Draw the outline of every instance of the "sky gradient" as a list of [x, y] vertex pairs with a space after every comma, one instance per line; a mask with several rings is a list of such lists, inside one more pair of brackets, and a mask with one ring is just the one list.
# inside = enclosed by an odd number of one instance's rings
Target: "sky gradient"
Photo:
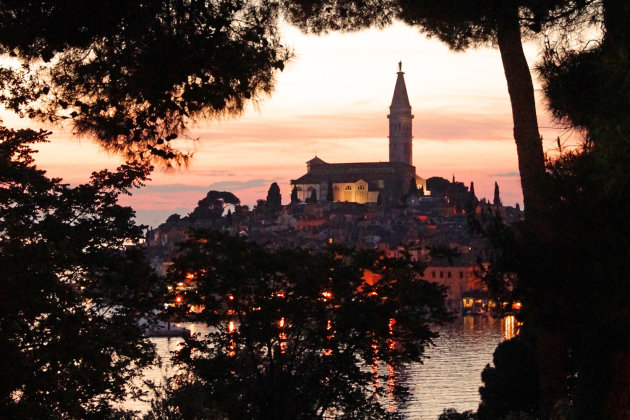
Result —
[[[188, 135], [199, 140], [192, 146], [195, 154], [189, 167], [170, 171], [156, 170], [147, 186], [123, 202], [135, 208], [140, 223], [156, 226], [172, 213], [188, 214], [209, 189], [226, 190], [235, 193], [244, 204], [253, 204], [258, 198], [265, 198], [269, 185], [275, 181], [280, 185], [284, 203], [290, 198], [289, 181], [305, 173], [305, 162], [316, 155], [330, 163], [347, 162], [386, 161], [388, 157], [388, 113], [396, 77], [397, 64], [401, 59], [413, 115], [413, 163], [421, 177], [441, 176], [450, 180], [452, 176], [468, 185], [473, 180], [478, 197], [492, 197], [494, 181], [499, 182], [503, 204], [512, 205], [522, 201], [509, 99], [499, 53], [494, 49], [483, 49], [457, 54], [451, 52], [437, 40], [428, 40], [414, 29], [397, 23], [385, 30], [372, 30], [349, 34], [333, 34], [322, 37], [304, 36], [292, 27], [283, 30], [285, 43], [293, 48], [295, 57], [278, 76], [275, 92], [261, 103], [250, 105], [241, 116], [217, 121], [200, 121]], [[102, 151], [87, 138], [72, 137], [70, 128], [46, 127], [54, 131], [51, 144], [39, 146], [38, 166], [70, 183], [84, 182], [93, 170], [116, 167], [121, 160]], [[557, 135], [569, 135], [551, 122], [540, 99], [538, 113], [545, 150], [555, 148]], [[3, 113], [4, 124], [10, 127], [26, 127], [30, 124]], [[531, 67], [536, 63], [537, 46], [527, 45], [526, 52]]]

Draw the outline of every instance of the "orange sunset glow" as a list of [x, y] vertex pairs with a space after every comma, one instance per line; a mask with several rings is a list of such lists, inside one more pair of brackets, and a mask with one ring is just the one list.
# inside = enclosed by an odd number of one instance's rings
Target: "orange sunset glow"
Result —
[[[250, 105], [241, 116], [218, 121], [200, 121], [188, 136], [200, 140], [189, 146], [195, 153], [189, 167], [170, 171], [156, 170], [147, 186], [123, 202], [135, 209], [140, 223], [156, 226], [172, 213], [186, 215], [210, 189], [232, 191], [246, 205], [265, 197], [270, 184], [278, 181], [285, 204], [289, 199], [289, 181], [303, 173], [306, 161], [317, 155], [328, 162], [375, 162], [388, 160], [388, 110], [396, 78], [397, 64], [401, 59], [413, 115], [413, 163], [421, 177], [441, 176], [450, 180], [452, 176], [468, 185], [474, 180], [477, 197], [491, 197], [494, 181], [500, 184], [502, 201], [507, 205], [522, 204], [515, 145], [512, 136], [511, 109], [498, 50], [487, 48], [460, 54], [453, 53], [437, 40], [429, 40], [415, 30], [400, 23], [383, 30], [372, 30], [349, 34], [332, 34], [323, 37], [307, 36], [292, 28], [284, 28], [284, 42], [293, 48], [296, 58], [278, 75], [275, 92], [261, 103]], [[87, 138], [78, 139], [72, 136], [70, 128], [46, 127], [54, 131], [52, 144], [39, 146], [38, 166], [70, 183], [85, 181], [92, 170], [116, 166], [121, 160], [100, 150]], [[557, 135], [569, 135], [553, 124], [539, 103], [539, 120], [546, 150], [554, 149]], [[4, 124], [14, 127], [30, 125], [3, 112]], [[527, 45], [530, 68], [537, 62], [537, 45]]]

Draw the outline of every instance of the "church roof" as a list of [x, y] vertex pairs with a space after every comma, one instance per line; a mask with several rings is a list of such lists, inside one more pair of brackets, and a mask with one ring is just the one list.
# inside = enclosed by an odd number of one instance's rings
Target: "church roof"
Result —
[[308, 173], [294, 180], [289, 181], [292, 184], [317, 184], [323, 181], [324, 179], [321, 175], [317, 175], [309, 173]]
[[392, 102], [389, 109], [398, 108], [407, 108], [411, 109], [411, 107], [408, 96], [405, 82], [404, 77], [404, 72], [400, 71], [397, 74], [397, 78], [393, 95]]
[[391, 168], [404, 167], [408, 167], [412, 165], [402, 162], [352, 162], [350, 163], [338, 163], [328, 164], [333, 170], [336, 169], [360, 168], [373, 169], [371, 168], [378, 169]]
[[355, 182], [360, 179], [364, 180], [372, 187], [376, 180], [397, 176], [401, 171], [412, 170], [416, 171], [412, 166], [402, 162], [379, 162], [339, 163], [329, 164], [324, 162], [323, 166], [316, 168], [311, 167], [309, 172], [297, 179], [291, 180], [291, 184], [316, 184], [332, 182], [339, 182], [343, 183], [350, 182]]
[[312, 164], [310, 165], [317, 164], [325, 164], [327, 163], [318, 157], [316, 155], [314, 158], [306, 162], [308, 164]]

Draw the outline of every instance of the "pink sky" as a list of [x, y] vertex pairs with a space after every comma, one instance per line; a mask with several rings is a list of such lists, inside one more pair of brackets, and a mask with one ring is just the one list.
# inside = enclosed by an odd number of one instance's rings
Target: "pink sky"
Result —
[[[467, 185], [473, 180], [478, 197], [491, 197], [495, 180], [499, 183], [503, 202], [511, 206], [522, 200], [508, 95], [498, 50], [482, 49], [460, 54], [452, 53], [438, 41], [426, 39], [415, 30], [398, 23], [383, 31], [373, 30], [352, 34], [333, 34], [323, 37], [308, 37], [291, 28], [285, 29], [285, 43], [294, 49], [296, 57], [278, 76], [275, 92], [266, 100], [247, 109], [240, 117], [217, 121], [200, 121], [189, 135], [200, 140], [193, 145], [195, 156], [190, 167], [168, 172], [156, 170], [149, 185], [124, 201], [136, 209], [139, 222], [157, 227], [171, 213], [188, 214], [209, 189], [233, 191], [246, 205], [264, 197], [271, 182], [278, 182], [285, 202], [289, 199], [289, 181], [305, 173], [305, 162], [316, 155], [328, 162], [384, 161], [388, 159], [388, 109], [393, 91], [398, 61], [402, 60], [408, 92], [414, 115], [413, 163], [421, 177], [441, 176], [449, 179], [453, 176]], [[52, 143], [39, 147], [38, 166], [72, 183], [85, 181], [92, 170], [116, 166], [121, 159], [101, 151], [88, 139], [78, 139], [70, 136], [70, 129], [50, 128], [55, 131]], [[556, 136], [567, 134], [560, 129], [542, 128], [545, 148], [554, 148]], [[541, 104], [539, 108], [539, 124], [543, 127], [554, 127]], [[5, 125], [14, 127], [29, 125], [3, 113]], [[535, 64], [537, 47], [526, 46], [531, 67]]]

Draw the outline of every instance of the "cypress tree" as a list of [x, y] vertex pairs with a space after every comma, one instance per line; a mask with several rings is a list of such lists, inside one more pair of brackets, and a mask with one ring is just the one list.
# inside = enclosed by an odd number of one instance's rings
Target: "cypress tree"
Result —
[[497, 182], [495, 181], [494, 191], [494, 195], [493, 204], [496, 206], [501, 206], [502, 204], [500, 197], [499, 187]]
[[266, 201], [268, 207], [272, 210], [276, 210], [280, 209], [282, 205], [281, 200], [281, 196], [280, 189], [277, 182], [273, 182], [270, 186], [268, 192]]
[[291, 192], [290, 201], [291, 204], [295, 204], [300, 202], [299, 197], [298, 199], [297, 187], [294, 185]]

